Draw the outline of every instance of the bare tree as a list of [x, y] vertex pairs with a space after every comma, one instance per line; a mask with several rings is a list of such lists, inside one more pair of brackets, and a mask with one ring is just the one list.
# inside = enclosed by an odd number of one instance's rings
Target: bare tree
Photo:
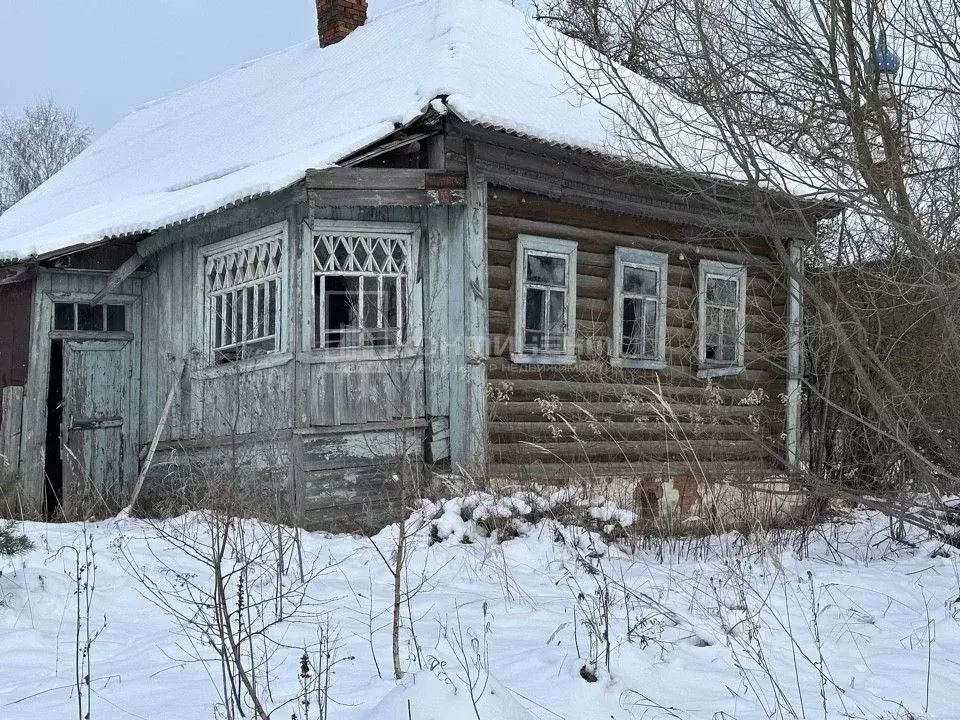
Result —
[[[960, 372], [960, 266], [956, 259], [960, 226], [960, 43], [960, 1], [951, 0], [545, 0], [538, 5], [538, 15], [566, 35], [582, 41], [587, 49], [542, 36], [573, 84], [617, 120], [619, 148], [642, 163], [700, 172], [700, 176], [663, 174], [664, 181], [715, 205], [719, 213], [737, 212], [733, 205], [723, 206], [714, 189], [718, 175], [737, 179], [755, 200], [752, 210], [787, 274], [803, 288], [809, 306], [810, 379], [805, 386], [815, 416], [830, 420], [811, 424], [815, 448], [831, 440], [834, 453], [821, 453], [808, 481], [827, 478], [818, 491], [847, 494], [850, 474], [872, 466], [871, 479], [895, 488], [908, 479], [936, 496], [960, 474], [954, 417], [935, 418], [931, 407], [956, 408], [960, 402], [958, 383], [941, 381]], [[807, 247], [807, 274], [792, 260], [782, 220], [786, 215], [819, 239]], [[811, 205], [837, 207], [836, 215], [815, 228]], [[884, 500], [883, 510], [902, 515], [907, 505]]]
[[0, 214], [5, 211], [57, 172], [90, 143], [91, 130], [80, 124], [74, 112], [61, 108], [49, 99], [26, 108], [19, 116], [0, 116]]

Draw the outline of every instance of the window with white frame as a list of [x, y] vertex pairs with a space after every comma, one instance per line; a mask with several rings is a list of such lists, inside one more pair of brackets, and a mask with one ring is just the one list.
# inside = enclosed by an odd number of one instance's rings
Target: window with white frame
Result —
[[407, 345], [411, 314], [411, 283], [414, 266], [415, 234], [413, 230], [350, 227], [336, 228], [332, 226], [314, 233], [313, 253], [314, 347], [328, 349], [389, 348]]
[[700, 376], [705, 377], [735, 373], [742, 370], [744, 362], [745, 317], [746, 303], [746, 270], [744, 266], [715, 261], [701, 261], [699, 267], [699, 339]]
[[529, 362], [565, 364], [575, 362], [576, 254], [576, 242], [522, 235], [518, 237], [516, 271], [516, 287], [515, 346], [512, 357], [515, 362]]
[[258, 357], [281, 350], [281, 325], [283, 298], [283, 280], [285, 264], [285, 223], [204, 248], [203, 254], [203, 282], [205, 297], [205, 322], [212, 363], [221, 364]]
[[616, 366], [655, 369], [663, 368], [665, 361], [666, 306], [668, 259], [666, 254], [621, 247], [616, 247], [614, 255], [614, 272], [613, 341], [611, 361]]

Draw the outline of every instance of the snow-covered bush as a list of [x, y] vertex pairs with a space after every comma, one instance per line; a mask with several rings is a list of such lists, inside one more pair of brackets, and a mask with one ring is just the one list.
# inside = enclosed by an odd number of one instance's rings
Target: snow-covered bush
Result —
[[577, 488], [565, 488], [558, 490], [541, 490], [520, 491], [507, 495], [497, 495], [487, 492], [474, 492], [464, 496], [436, 501], [424, 500], [420, 511], [430, 542], [452, 542], [471, 543], [484, 538], [490, 538], [498, 542], [527, 535], [543, 521], [552, 520], [566, 525], [583, 527], [587, 531], [596, 531], [607, 537], [616, 536], [636, 521], [636, 514], [602, 497], [587, 497]]

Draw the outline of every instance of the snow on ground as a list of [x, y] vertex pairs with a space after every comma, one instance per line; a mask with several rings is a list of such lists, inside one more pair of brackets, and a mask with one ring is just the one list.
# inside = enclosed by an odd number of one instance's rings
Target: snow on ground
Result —
[[[499, 544], [477, 530], [486, 520], [509, 525], [498, 504], [476, 498], [429, 506], [406, 525], [420, 529], [410, 541], [406, 580], [417, 591], [403, 609], [402, 682], [392, 680], [391, 624], [393, 581], [387, 565], [398, 528], [387, 528], [373, 540], [308, 532], [302, 535], [303, 560], [309, 580], [302, 608], [269, 633], [278, 644], [270, 660], [270, 691], [262, 690], [274, 718], [306, 717], [296, 700], [302, 651], [315, 663], [319, 638], [328, 626], [337, 640], [330, 685], [329, 720], [485, 720], [665, 718], [739, 720], [762, 718], [956, 718], [955, 685], [960, 654], [960, 579], [957, 553], [917, 536], [910, 545], [890, 541], [884, 519], [862, 513], [815, 530], [799, 551], [796, 534], [782, 533], [748, 540], [735, 535], [657, 543], [630, 553], [580, 529], [544, 521], [511, 525], [521, 535]], [[78, 601], [85, 619], [84, 594], [77, 595], [77, 567], [86, 565], [84, 547], [92, 547], [90, 618], [91, 717], [103, 720], [133, 718], [197, 719], [218, 717], [220, 665], [194, 659], [213, 656], [188, 625], [198, 609], [185, 606], [179, 621], [161, 609], [146, 588], [158, 589], [171, 607], [210, 580], [202, 561], [170, 543], [169, 538], [204, 537], [203, 516], [192, 514], [155, 526], [139, 519], [88, 524], [24, 524], [36, 547], [28, 555], [0, 563], [0, 719], [77, 717], [76, 662]], [[268, 598], [276, 580], [266, 568], [262, 577], [247, 580], [245, 602]], [[277, 529], [248, 522], [242, 527], [250, 547], [276, 536]], [[288, 551], [287, 592], [295, 594], [299, 562]], [[604, 609], [609, 608], [610, 670], [605, 669]], [[619, 516], [612, 506], [599, 504], [594, 517], [606, 522]], [[519, 498], [506, 505], [529, 510], [530, 500]], [[308, 717], [319, 718], [315, 696]]]

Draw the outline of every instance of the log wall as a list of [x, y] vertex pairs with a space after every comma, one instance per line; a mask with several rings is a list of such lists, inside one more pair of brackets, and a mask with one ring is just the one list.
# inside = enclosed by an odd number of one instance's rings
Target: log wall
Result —
[[[778, 469], [785, 420], [780, 396], [785, 390], [786, 293], [783, 276], [762, 238], [726, 233], [710, 233], [694, 227], [576, 207], [534, 195], [499, 187], [490, 189], [488, 231], [490, 357], [488, 362], [490, 475], [496, 477], [522, 475], [541, 480], [690, 475], [753, 477]], [[578, 362], [573, 366], [513, 364], [509, 359], [516, 300], [514, 285], [517, 235], [521, 233], [577, 241], [577, 298], [576, 307]], [[607, 356], [611, 335], [613, 249], [618, 245], [668, 253], [667, 367], [661, 371], [612, 368]], [[709, 380], [697, 379], [697, 275], [699, 259], [720, 259], [748, 266], [745, 371], [739, 376]]]

